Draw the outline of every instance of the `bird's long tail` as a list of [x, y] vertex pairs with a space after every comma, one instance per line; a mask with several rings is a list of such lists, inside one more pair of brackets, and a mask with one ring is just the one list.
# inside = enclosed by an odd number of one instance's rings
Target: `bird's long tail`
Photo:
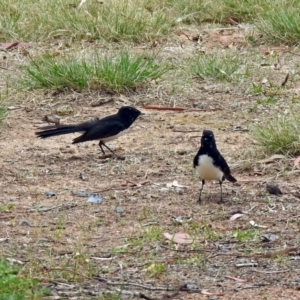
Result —
[[82, 131], [82, 128], [77, 126], [71, 125], [59, 125], [61, 126], [51, 129], [44, 130], [42, 131], [36, 132], [36, 135], [41, 138], [46, 138], [54, 136], [57, 136], [66, 134], [78, 132]]
[[233, 182], [237, 182], [237, 180], [230, 174], [226, 174], [225, 177], [228, 181]]

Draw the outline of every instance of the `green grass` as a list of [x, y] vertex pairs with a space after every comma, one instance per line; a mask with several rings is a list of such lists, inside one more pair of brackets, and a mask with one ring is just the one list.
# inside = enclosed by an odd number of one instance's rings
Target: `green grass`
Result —
[[274, 154], [295, 155], [300, 153], [300, 129], [299, 108], [293, 107], [287, 115], [278, 115], [272, 119], [267, 121], [262, 124], [255, 125], [251, 130], [252, 133], [259, 146], [264, 150], [265, 154], [270, 155]]
[[1, 40], [9, 40], [44, 41], [64, 37], [74, 41], [82, 39], [89, 40], [103, 39], [107, 41], [125, 41], [142, 42], [151, 40], [157, 36], [168, 33], [171, 27], [170, 23], [161, 9], [156, 9], [152, 12], [147, 9], [148, 1], [144, 0], [139, 0], [135, 1], [131, 0], [86, 1], [80, 9], [76, 9], [80, 1], [64, 0], [55, 0], [51, 1], [41, 0], [30, 0], [24, 1], [14, 0], [10, 0], [5, 2], [1, 1], [0, 6], [1, 13], [0, 18]]
[[13, 265], [2, 259], [0, 261], [0, 300], [11, 300], [34, 299], [40, 299], [41, 292], [38, 287], [38, 280], [33, 279], [18, 277], [18, 274], [21, 268]]
[[85, 89], [103, 89], [112, 92], [120, 92], [124, 90], [132, 90], [152, 80], [160, 78], [163, 74], [167, 72], [167, 68], [164, 64], [158, 65], [153, 57], [146, 56], [141, 54], [137, 55], [132, 55], [127, 52], [122, 53], [114, 55], [101, 56], [97, 54], [93, 55], [90, 59], [80, 58], [82, 59], [73, 58], [55, 57], [45, 56], [39, 59], [32, 59], [29, 65], [24, 67], [24, 75], [20, 82], [20, 86], [24, 89], [55, 89], [62, 90], [64, 89], [81, 91]]
[[0, 123], [5, 119], [7, 115], [7, 111], [6, 107], [0, 107]]
[[257, 230], [251, 229], [246, 230], [236, 229], [234, 232], [233, 236], [235, 237], [237, 241], [242, 242], [244, 242], [255, 239], [258, 235]]
[[257, 27], [261, 33], [263, 33], [265, 39], [273, 43], [278, 44], [282, 43], [287, 44], [294, 45], [299, 43], [300, 33], [300, 18], [299, 13], [300, 5], [299, 1], [288, 1], [290, 2], [283, 1], [279, 2], [279, 1], [272, 5], [260, 15], [256, 24]]
[[238, 71], [242, 63], [239, 57], [234, 55], [223, 53], [212, 52], [207, 54], [200, 53], [199, 55], [194, 58], [190, 59], [189, 63], [190, 69], [190, 73], [197, 76], [202, 79], [212, 79], [222, 81], [232, 81], [236, 72]]

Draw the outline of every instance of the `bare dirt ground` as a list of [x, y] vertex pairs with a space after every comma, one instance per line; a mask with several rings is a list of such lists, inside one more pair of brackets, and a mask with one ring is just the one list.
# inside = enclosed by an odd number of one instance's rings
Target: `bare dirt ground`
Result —
[[[292, 171], [293, 159], [288, 157], [265, 161], [261, 157], [247, 156], [256, 146], [248, 129], [257, 117], [263, 119], [269, 107], [262, 107], [252, 111], [257, 95], [247, 95], [245, 85], [238, 88], [196, 79], [194, 86], [176, 95], [168, 96], [167, 87], [152, 86], [148, 91], [137, 92], [133, 95], [109, 96], [100, 92], [70, 93], [55, 95], [36, 93], [29, 94], [12, 108], [1, 129], [0, 214], [0, 255], [23, 263], [24, 271], [40, 279], [53, 293], [47, 299], [118, 299], [102, 295], [103, 291], [117, 292], [123, 300], [134, 296], [147, 299], [300, 299], [299, 232], [299, 174]], [[97, 143], [71, 144], [74, 134], [43, 140], [37, 139], [34, 133], [42, 123], [42, 116], [71, 108], [71, 113], [61, 116], [62, 123], [80, 122], [94, 116], [102, 117], [114, 113], [121, 105], [134, 105], [147, 114], [135, 122], [130, 132], [109, 145], [125, 157], [124, 161], [111, 159], [99, 160], [100, 150]], [[215, 133], [218, 147], [238, 180], [237, 184], [223, 183], [225, 204], [219, 206], [219, 184], [210, 182], [205, 187], [202, 205], [197, 204], [200, 183], [192, 168], [192, 160], [198, 149], [202, 129], [212, 129]], [[163, 237], [165, 233], [187, 232], [195, 241], [191, 244], [176, 244]], [[146, 110], [141, 107], [145, 103], [181, 106], [191, 109], [183, 112]], [[166, 46], [165, 55], [176, 56], [184, 41], [186, 49], [194, 47], [194, 43], [181, 37], [171, 45]], [[209, 48], [212, 43], [225, 47], [223, 35], [218, 35], [215, 42], [214, 36], [204, 36], [205, 46]], [[284, 195], [270, 195], [265, 188], [267, 183], [277, 183]], [[91, 103], [100, 98], [104, 101], [113, 98], [112, 103], [92, 108]], [[91, 194], [100, 196], [104, 201], [99, 204], [86, 202]], [[233, 32], [231, 38], [243, 46], [243, 36]], [[240, 218], [230, 221], [230, 217], [241, 212], [246, 213]], [[276, 73], [279, 81], [284, 77], [285, 71]], [[286, 104], [282, 101], [277, 104], [279, 111]], [[55, 196], [46, 196], [50, 190]], [[175, 180], [182, 186], [177, 188]]]

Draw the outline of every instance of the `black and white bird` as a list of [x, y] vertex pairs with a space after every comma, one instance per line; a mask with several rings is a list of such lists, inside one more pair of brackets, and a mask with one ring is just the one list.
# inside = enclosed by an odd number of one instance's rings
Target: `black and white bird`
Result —
[[201, 139], [201, 144], [200, 148], [198, 152], [194, 158], [193, 164], [200, 177], [202, 181], [202, 185], [200, 191], [200, 195], [198, 201], [201, 204], [201, 196], [204, 185], [206, 180], [218, 180], [220, 185], [221, 193], [220, 201], [217, 203], [223, 203], [222, 190], [222, 184], [225, 179], [231, 182], [235, 182], [237, 181], [231, 174], [230, 169], [225, 160], [218, 150], [216, 144], [215, 138], [213, 132], [209, 130], [204, 130]]
[[73, 144], [80, 143], [88, 141], [99, 140], [99, 146], [103, 154], [105, 155], [105, 150], [104, 152], [103, 146], [105, 147], [112, 153], [117, 157], [118, 157], [113, 150], [108, 147], [105, 143], [113, 140], [124, 134], [124, 133], [142, 113], [137, 109], [133, 107], [129, 106], [122, 106], [116, 114], [108, 116], [104, 118], [78, 124], [70, 125], [59, 125], [54, 128], [36, 132], [36, 135], [42, 138], [45, 138], [78, 132], [83, 134], [73, 140]]

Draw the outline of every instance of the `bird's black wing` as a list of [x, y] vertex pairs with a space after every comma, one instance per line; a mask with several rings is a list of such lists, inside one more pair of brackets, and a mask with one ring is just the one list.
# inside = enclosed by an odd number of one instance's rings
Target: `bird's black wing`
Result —
[[99, 121], [92, 122], [85, 128], [86, 132], [82, 135], [78, 137], [73, 140], [73, 144], [92, 140], [98, 140], [114, 136], [118, 134], [125, 129], [124, 125], [122, 123], [119, 119], [107, 119], [105, 120], [103, 119]]
[[225, 178], [229, 181], [231, 182], [235, 182], [237, 181], [231, 174], [230, 168], [229, 167], [223, 156], [220, 154], [218, 150], [214, 153], [214, 165], [220, 168], [224, 174]]

